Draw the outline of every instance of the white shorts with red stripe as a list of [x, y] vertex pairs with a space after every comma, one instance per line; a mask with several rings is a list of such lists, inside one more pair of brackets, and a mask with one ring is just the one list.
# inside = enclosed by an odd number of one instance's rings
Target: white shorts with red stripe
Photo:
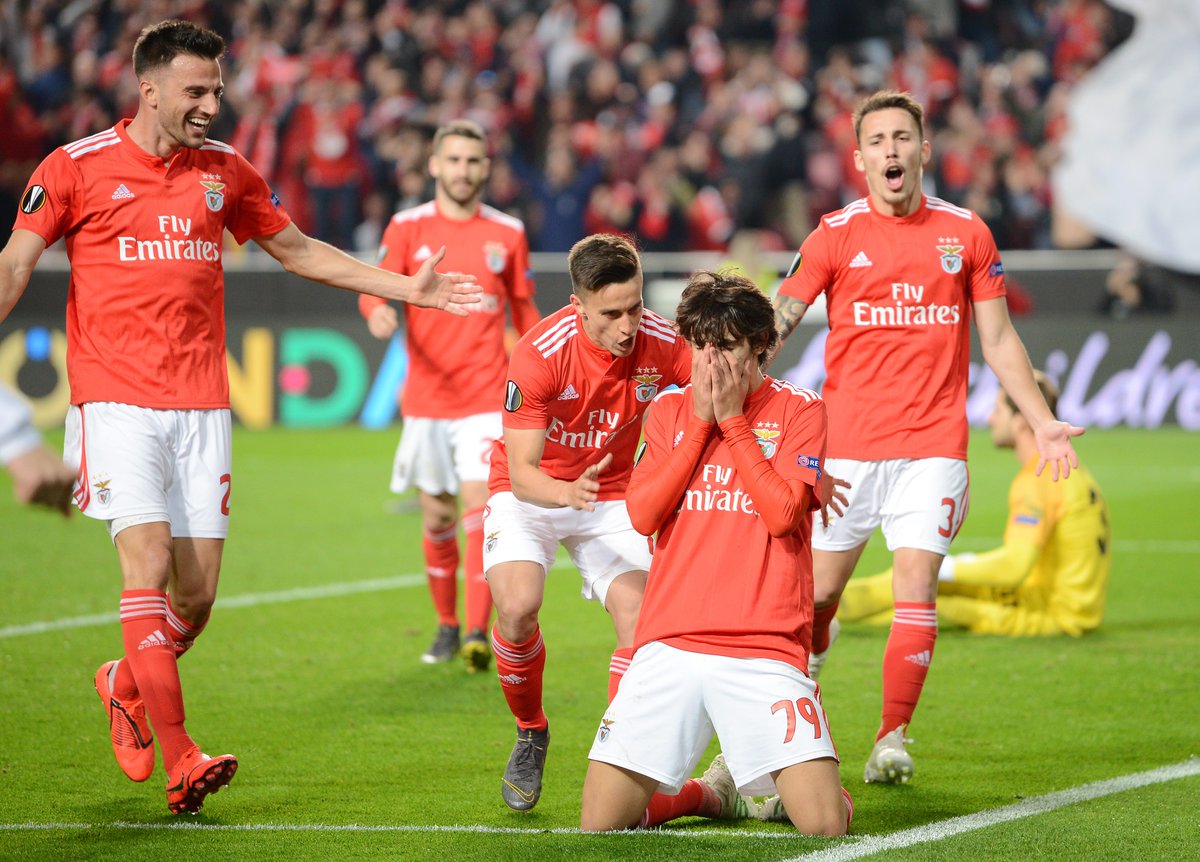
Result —
[[503, 435], [501, 413], [497, 411], [454, 419], [437, 419], [418, 417], [405, 418], [401, 438], [394, 458], [390, 490], [394, 493], [403, 493], [412, 485], [430, 495], [458, 494], [461, 481], [487, 483], [490, 466], [490, 457], [493, 443]]
[[93, 402], [69, 408], [64, 443], [64, 461], [78, 466], [74, 497], [82, 514], [101, 520], [128, 524], [167, 520], [173, 537], [226, 538], [228, 529], [231, 482], [231, 421], [229, 409], [197, 410], [158, 410], [110, 402]]
[[958, 459], [938, 458], [863, 461], [830, 458], [826, 460], [825, 469], [828, 475], [851, 482], [851, 487], [844, 491], [849, 501], [844, 517], [837, 517], [831, 512], [829, 529], [822, 527], [820, 511], [815, 513], [812, 545], [815, 550], [830, 551], [850, 550], [865, 543], [877, 527], [881, 527], [889, 550], [911, 548], [945, 555], [966, 516], [969, 504], [969, 482], [966, 462]]
[[817, 684], [800, 670], [784, 662], [763, 658], [735, 658], [683, 650], [655, 641], [639, 648], [600, 724], [588, 757], [658, 780], [661, 793], [676, 794], [696, 768], [715, 732], [739, 792], [750, 795], [770, 795], [777, 791], [771, 774], [794, 764], [837, 756]]

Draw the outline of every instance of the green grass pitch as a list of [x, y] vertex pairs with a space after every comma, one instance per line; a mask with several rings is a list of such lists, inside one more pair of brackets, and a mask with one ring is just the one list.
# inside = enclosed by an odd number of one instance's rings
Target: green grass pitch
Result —
[[[17, 507], [5, 475], [0, 483], [0, 859], [141, 859], [654, 860], [850, 858], [857, 843], [1097, 782], [1184, 762], [1200, 753], [1200, 531], [1200, 437], [1177, 431], [1092, 430], [1077, 446], [1108, 498], [1114, 523], [1114, 568], [1103, 629], [1083, 639], [1007, 640], [943, 631], [923, 699], [910, 730], [918, 773], [908, 787], [863, 786], [860, 776], [878, 718], [883, 630], [846, 625], [822, 677], [824, 699], [857, 810], [850, 839], [803, 839], [779, 824], [685, 820], [656, 833], [587, 836], [575, 833], [587, 749], [604, 707], [612, 628], [598, 605], [580, 600], [575, 571], [562, 564], [550, 577], [542, 621], [548, 652], [545, 700], [554, 733], [542, 801], [531, 814], [510, 813], [499, 799], [499, 779], [515, 733], [493, 674], [468, 675], [461, 665], [427, 667], [417, 661], [432, 634], [432, 615], [422, 576], [418, 518], [411, 499], [392, 500], [385, 489], [396, 433], [347, 430], [235, 432], [233, 516], [217, 610], [207, 632], [181, 664], [191, 732], [209, 754], [233, 752], [242, 762], [236, 779], [195, 817], [173, 818], [166, 811], [161, 771], [142, 786], [126, 781], [113, 760], [92, 679], [95, 667], [120, 651], [117, 559], [102, 525], [80, 516], [67, 520]], [[1200, 776], [1192, 775], [868, 857], [891, 859], [1200, 859]], [[1003, 530], [1006, 490], [1016, 462], [976, 433], [971, 450], [972, 507], [956, 549], [978, 550], [994, 545]], [[860, 572], [882, 569], [886, 555], [876, 539]]]

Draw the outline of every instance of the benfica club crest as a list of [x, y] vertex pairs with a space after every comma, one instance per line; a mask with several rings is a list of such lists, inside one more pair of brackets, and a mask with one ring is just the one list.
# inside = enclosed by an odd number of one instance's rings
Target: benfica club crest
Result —
[[637, 369], [637, 373], [632, 378], [638, 385], [635, 390], [635, 397], [642, 402], [649, 402], [656, 396], [659, 390], [658, 383], [662, 376], [654, 367]]
[[611, 727], [615, 720], [607, 719], [602, 719], [600, 728], [598, 734], [598, 741], [602, 743], [607, 740], [611, 732]]
[[106, 505], [110, 502], [112, 496], [112, 492], [109, 486], [111, 479], [108, 479], [94, 483], [97, 498], [101, 504]]
[[780, 435], [780, 431], [776, 423], [768, 423], [766, 427], [756, 427], [752, 429], [759, 447], [765, 459], [771, 459], [777, 451], [778, 445], [777, 439]]
[[205, 195], [205, 201], [208, 208], [214, 212], [218, 212], [222, 210], [225, 202], [223, 191], [225, 187], [225, 183], [207, 180], [201, 180], [200, 183], [206, 190]]
[[508, 256], [508, 250], [502, 243], [494, 242], [486, 242], [483, 247], [487, 269], [494, 274], [500, 274], [504, 272], [507, 266]]
[[942, 253], [940, 260], [943, 270], [949, 274], [956, 275], [961, 271], [963, 262], [961, 254], [965, 246], [950, 244], [956, 240], [948, 240], [947, 244], [936, 246], [937, 250]]
[[497, 544], [499, 532], [495, 531], [487, 535], [485, 545], [488, 552], [492, 552]]

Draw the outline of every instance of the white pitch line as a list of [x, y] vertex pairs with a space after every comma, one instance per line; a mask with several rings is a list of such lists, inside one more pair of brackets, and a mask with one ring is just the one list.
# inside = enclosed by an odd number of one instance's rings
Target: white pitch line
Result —
[[[849, 843], [790, 858], [783, 862], [842, 862], [886, 851], [934, 841], [1125, 791], [1200, 774], [1200, 758], [1194, 757], [1180, 763], [1048, 794], [1008, 806], [950, 819], [883, 836], [867, 836]], [[110, 823], [0, 823], [0, 832], [124, 830], [154, 831], [269, 832], [402, 833], [451, 833], [515, 835], [583, 835], [577, 828], [556, 828], [550, 829], [464, 825], [266, 824], [210, 824], [185, 821], [142, 823], [118, 821]], [[791, 831], [763, 832], [743, 829], [675, 828], [662, 828], [611, 833], [607, 835], [634, 839], [655, 836], [669, 836], [673, 838], [713, 837], [796, 840], [797, 836]]]
[[[343, 596], [412, 587], [425, 584], [428, 580], [424, 574], [406, 574], [393, 577], [334, 583], [320, 586], [295, 588], [280, 591], [243, 594], [226, 598], [218, 598], [213, 607], [220, 610]], [[45, 633], [52, 631], [109, 625], [118, 621], [118, 613], [102, 613], [62, 618], [54, 620], [7, 626], [0, 628], [0, 639]], [[559, 560], [551, 568], [557, 569], [570, 563]]]
[[1185, 761], [1147, 771], [1095, 782], [1029, 799], [1007, 806], [983, 811], [881, 836], [867, 836], [857, 841], [790, 858], [782, 862], [844, 862], [891, 850], [938, 841], [960, 834], [1043, 813], [1067, 806], [1138, 788], [1200, 774], [1200, 758], [1192, 757]]

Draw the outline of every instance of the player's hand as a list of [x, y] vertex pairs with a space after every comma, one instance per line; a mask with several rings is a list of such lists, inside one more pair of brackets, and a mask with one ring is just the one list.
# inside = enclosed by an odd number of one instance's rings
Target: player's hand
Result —
[[1086, 429], [1060, 420], [1056, 420], [1037, 429], [1034, 433], [1039, 456], [1035, 474], [1039, 477], [1048, 464], [1051, 469], [1051, 477], [1055, 482], [1061, 477], [1065, 479], [1069, 476], [1072, 468], [1078, 468], [1079, 463], [1070, 438], [1084, 434]]
[[564, 504], [570, 508], [578, 510], [594, 511], [594, 503], [597, 499], [600, 488], [599, 476], [612, 464], [613, 456], [611, 452], [603, 457], [599, 462], [590, 466], [573, 482], [569, 484]]
[[444, 245], [438, 252], [426, 260], [412, 277], [407, 301], [414, 305], [442, 309], [453, 315], [464, 317], [469, 313], [468, 306], [481, 302], [482, 289], [473, 276], [461, 273], [440, 273], [435, 270], [436, 265], [444, 258], [446, 250]]
[[387, 340], [395, 333], [399, 326], [399, 322], [397, 310], [389, 304], [385, 304], [375, 307], [367, 318], [367, 324], [370, 334], [380, 340]]
[[709, 353], [712, 382], [712, 396], [713, 408], [716, 420], [720, 422], [742, 414], [744, 402], [749, 390], [752, 373], [752, 365], [756, 360], [751, 355], [741, 362], [732, 363], [726, 355], [709, 344], [704, 350]]
[[13, 459], [7, 466], [13, 481], [14, 495], [20, 503], [46, 506], [59, 512], [65, 516], [69, 516], [75, 473], [47, 448], [41, 445]]
[[853, 486], [846, 480], [838, 478], [825, 471], [821, 477], [821, 492], [820, 497], [822, 526], [827, 529], [830, 523], [829, 513], [831, 509], [836, 516], [841, 517], [845, 514], [845, 509], [849, 504], [848, 498], [841, 489], [847, 489]]
[[716, 421], [712, 402], [711, 363], [707, 349], [692, 349], [692, 355], [691, 388], [694, 412], [697, 418], [704, 422], [711, 423]]

